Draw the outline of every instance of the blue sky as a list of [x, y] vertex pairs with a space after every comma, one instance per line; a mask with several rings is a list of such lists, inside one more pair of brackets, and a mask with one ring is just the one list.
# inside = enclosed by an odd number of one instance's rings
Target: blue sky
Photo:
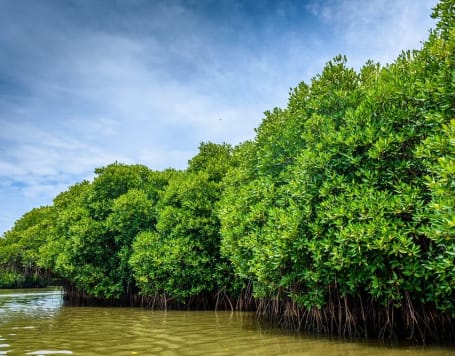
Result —
[[254, 137], [254, 128], [258, 126], [265, 110], [285, 106], [289, 89], [319, 73], [326, 62], [338, 54], [346, 54], [350, 65], [358, 69], [368, 58], [383, 63], [392, 62], [403, 49], [419, 49], [435, 22], [429, 16], [437, 0], [310, 0], [306, 1], [152, 0], [0, 0], [0, 234], [10, 228], [15, 220], [34, 207], [51, 204], [54, 196], [75, 182], [93, 178], [93, 169], [115, 162], [142, 163], [153, 169], [184, 168], [202, 140], [235, 144]]

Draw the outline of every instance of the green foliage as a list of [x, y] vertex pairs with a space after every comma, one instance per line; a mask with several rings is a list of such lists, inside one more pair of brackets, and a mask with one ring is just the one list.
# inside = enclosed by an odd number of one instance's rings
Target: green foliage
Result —
[[8, 289], [17, 288], [23, 287], [25, 284], [25, 278], [23, 274], [21, 273], [10, 271], [5, 271], [5, 270], [0, 272], [0, 288], [4, 288]]
[[439, 22], [419, 51], [403, 52], [394, 63], [384, 67], [369, 61], [358, 72], [348, 67], [346, 57], [336, 56], [309, 84], [301, 83], [291, 92], [287, 108], [267, 111], [254, 140], [232, 147], [226, 144], [201, 143], [198, 154], [190, 160], [186, 170], [157, 172], [140, 165], [113, 164], [96, 170], [95, 180], [76, 184], [55, 198], [53, 206], [35, 209], [24, 215], [0, 242], [0, 287], [25, 284], [43, 272], [51, 270], [91, 296], [108, 298], [140, 293], [147, 296], [160, 295], [183, 303], [199, 297], [213, 296], [222, 291], [235, 296], [244, 281], [253, 282], [255, 297], [278, 301], [287, 300], [308, 311], [321, 310], [336, 298], [348, 320], [348, 300], [363, 298], [389, 312], [391, 306], [408, 312], [408, 319], [429, 329], [430, 321], [412, 310], [415, 303], [455, 315], [455, 1], [441, 0], [432, 13]]
[[93, 296], [107, 298], [112, 297], [116, 298], [134, 292], [135, 285], [128, 262], [130, 257], [133, 240], [140, 231], [153, 229], [156, 221], [154, 206], [159, 194], [174, 171], [154, 172], [143, 166], [137, 165], [128, 166], [116, 163], [96, 170], [97, 175], [92, 183], [85, 182], [75, 185], [54, 200], [55, 219], [46, 244], [42, 248], [42, 264], [52, 268], [78, 288]]
[[453, 128], [454, 106], [453, 2], [441, 2], [435, 12], [443, 20], [420, 51], [403, 53], [394, 63], [384, 68], [369, 61], [358, 73], [346, 66], [346, 58], [338, 56], [308, 85], [302, 83], [291, 94], [287, 109], [267, 112], [254, 142], [248, 146], [246, 160], [228, 174], [219, 210], [222, 236], [222, 252], [233, 264], [238, 275], [252, 279], [255, 283], [255, 294], [260, 297], [289, 296], [298, 304], [309, 308], [325, 306], [333, 289], [341, 296], [356, 296], [366, 293], [380, 304], [402, 306], [405, 295], [411, 295], [414, 302], [433, 303], [437, 308], [455, 313], [454, 298], [454, 238]]
[[45, 206], [44, 207], [36, 208], [25, 214], [17, 221], [12, 229], [4, 234], [3, 238], [0, 239], [0, 287], [4, 288], [9, 287], [15, 287], [38, 286], [44, 283], [46, 279], [50, 277], [47, 271], [42, 268], [39, 263], [40, 258], [39, 249], [45, 242], [48, 236], [47, 234], [51, 221], [53, 210], [51, 207]]
[[188, 170], [173, 177], [166, 188], [161, 193], [156, 207], [157, 221], [154, 231], [143, 232], [137, 236], [133, 246], [133, 254], [130, 261], [136, 279], [142, 294], [149, 295], [165, 295], [184, 303], [188, 298], [210, 294], [214, 295], [219, 289], [229, 287], [231, 276], [229, 266], [225, 260], [220, 257], [220, 246], [219, 220], [216, 214], [215, 206], [221, 194], [221, 180], [231, 163], [231, 148], [227, 145], [218, 145], [211, 143], [202, 143], [198, 154], [189, 163]]
[[417, 150], [417, 155], [424, 160], [429, 169], [426, 177], [426, 184], [430, 191], [431, 200], [423, 209], [422, 217], [427, 223], [421, 226], [421, 233], [429, 239], [427, 257], [423, 266], [427, 272], [428, 277], [433, 282], [426, 285], [426, 300], [434, 302], [440, 309], [454, 311], [455, 305], [453, 296], [455, 292], [455, 171], [455, 120], [451, 120], [448, 124], [443, 125], [442, 130], [431, 135], [424, 140]]
[[187, 172], [191, 173], [202, 172], [207, 172], [209, 180], [220, 181], [231, 167], [232, 163], [232, 147], [227, 144], [217, 144], [210, 142], [202, 143], [199, 145], [199, 153], [188, 162]]
[[433, 11], [432, 17], [438, 19], [438, 24], [437, 22], [436, 28], [442, 38], [447, 39], [453, 38], [454, 32], [455, 5], [454, 0], [440, 0], [436, 6]]

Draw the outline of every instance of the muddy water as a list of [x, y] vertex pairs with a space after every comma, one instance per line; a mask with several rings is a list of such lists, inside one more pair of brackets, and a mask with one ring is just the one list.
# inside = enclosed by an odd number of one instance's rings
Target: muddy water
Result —
[[60, 290], [21, 290], [0, 291], [0, 355], [190, 355], [321, 355], [325, 356], [338, 355], [363, 355], [367, 356], [386, 355], [455, 355], [455, 348], [437, 347], [395, 346], [391, 347], [376, 343], [356, 342], [291, 334], [277, 330], [260, 327], [252, 313], [208, 312], [185, 312], [177, 311], [159, 312], [136, 308], [108, 308], [64, 306]]

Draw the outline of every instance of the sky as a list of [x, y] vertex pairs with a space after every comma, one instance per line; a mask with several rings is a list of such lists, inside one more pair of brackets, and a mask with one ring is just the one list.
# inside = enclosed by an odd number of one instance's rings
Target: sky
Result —
[[159, 171], [169, 167], [185, 169], [188, 160], [196, 154], [200, 143], [208, 141], [235, 144], [254, 138], [254, 130], [261, 122], [264, 111], [286, 106], [290, 89], [320, 73], [325, 63], [340, 53], [348, 56], [348, 65], [358, 69], [369, 59], [382, 64], [391, 63], [403, 50], [418, 49], [436, 23], [430, 16], [437, 0], [188, 0], [0, 0], [0, 235], [12, 227], [15, 221], [32, 208], [52, 204], [53, 198], [73, 184], [94, 177], [94, 169], [116, 162], [145, 165]]

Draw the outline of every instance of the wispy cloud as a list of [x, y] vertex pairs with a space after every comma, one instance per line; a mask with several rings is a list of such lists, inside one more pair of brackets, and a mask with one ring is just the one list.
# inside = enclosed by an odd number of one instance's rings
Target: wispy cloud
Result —
[[13, 221], [32, 207], [51, 203], [53, 197], [69, 185], [93, 175], [93, 169], [115, 161], [148, 164], [152, 169], [184, 168], [201, 141], [228, 142], [234, 144], [252, 138], [265, 110], [285, 105], [290, 88], [320, 72], [324, 63], [339, 52], [348, 54], [350, 63], [358, 67], [367, 59], [391, 62], [401, 49], [418, 47], [431, 25], [430, 10], [435, 1], [385, 0], [362, 1], [358, 0], [296, 1], [200, 1], [189, 3], [181, 0], [147, 2], [139, 1], [25, 1], [0, 2], [0, 193], [0, 232], [10, 227]]
[[339, 42], [339, 48], [343, 53], [348, 55], [352, 63], [357, 67], [361, 66], [366, 60], [371, 59], [383, 64], [390, 63], [404, 50], [420, 49], [420, 41], [424, 41], [429, 30], [436, 23], [429, 17], [438, 0], [417, 1], [413, 0], [399, 0], [395, 1], [379, 0], [364, 1], [360, 0], [329, 0], [327, 1], [310, 1], [307, 5], [308, 11], [321, 20], [323, 24], [332, 30]]

